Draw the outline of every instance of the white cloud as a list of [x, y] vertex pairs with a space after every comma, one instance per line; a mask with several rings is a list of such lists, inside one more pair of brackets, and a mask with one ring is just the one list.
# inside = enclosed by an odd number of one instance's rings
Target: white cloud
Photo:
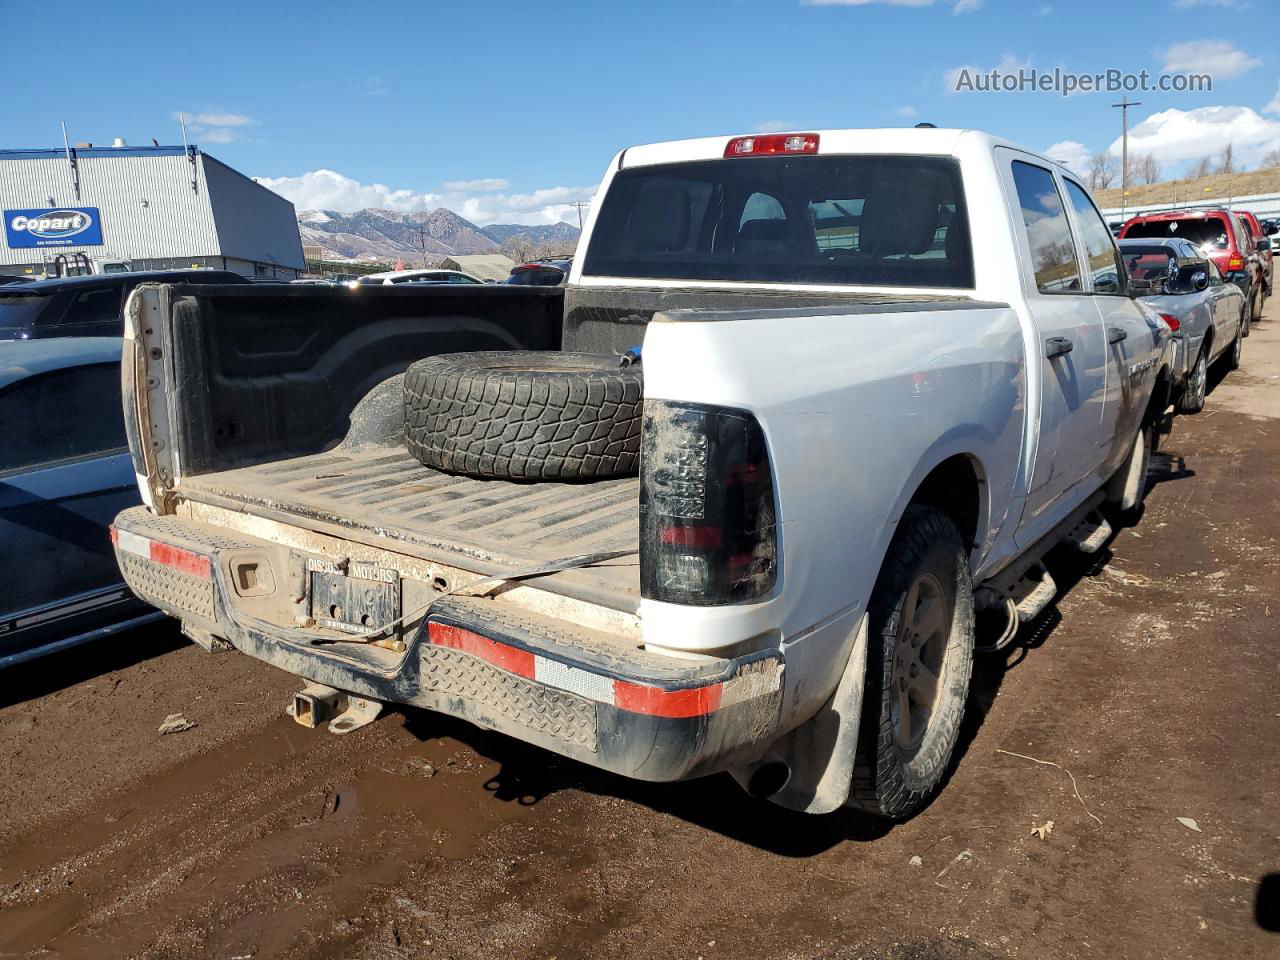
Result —
[[1225, 40], [1195, 40], [1172, 45], [1164, 51], [1162, 71], [1166, 73], [1183, 72], [1198, 72], [1209, 73], [1217, 80], [1228, 79], [1240, 75], [1260, 65], [1262, 61], [1257, 57], [1252, 57]]
[[1005, 53], [999, 62], [993, 67], [983, 67], [970, 64], [964, 64], [948, 70], [944, 73], [944, 86], [947, 93], [957, 93], [957, 82], [965, 70], [971, 78], [980, 74], [987, 74], [994, 70], [1002, 74], [1015, 74], [1022, 70], [1031, 68], [1031, 58], [1020, 60], [1013, 54]]
[[1054, 144], [1042, 151], [1043, 155], [1054, 161], [1059, 162], [1078, 175], [1084, 176], [1087, 170], [1090, 152], [1085, 145], [1079, 142], [1070, 140], [1065, 140]]
[[[1245, 167], [1252, 167], [1269, 151], [1280, 147], [1280, 121], [1265, 118], [1252, 108], [1239, 106], [1209, 106], [1186, 111], [1173, 109], [1152, 114], [1129, 131], [1129, 155], [1151, 153], [1162, 163], [1190, 162], [1207, 155], [1215, 155], [1228, 143], [1233, 145], [1237, 161]], [[1108, 149], [1111, 154], [1120, 155], [1122, 143], [1118, 137]]]
[[956, 0], [953, 10], [953, 14], [957, 15], [978, 10], [982, 4], [982, 0]]
[[1280, 114], [1280, 84], [1278, 84], [1275, 96], [1263, 107], [1263, 112], [1270, 113]]
[[503, 178], [483, 178], [471, 180], [447, 181], [444, 185], [447, 190], [458, 192], [479, 192], [503, 190], [509, 187], [509, 181]]
[[175, 121], [185, 117], [188, 132], [193, 139], [209, 143], [229, 143], [237, 140], [245, 127], [254, 125], [258, 122], [248, 115], [221, 111], [213, 111], [198, 113], [182, 113], [176, 112], [171, 115]]
[[371, 96], [382, 96], [387, 95], [388, 91], [383, 80], [380, 76], [372, 75], [362, 79], [356, 84], [355, 92], [360, 95]]
[[913, 106], [908, 105], [897, 108], [896, 113], [901, 116], [907, 118], [915, 118], [918, 114], [917, 109]]
[[1239, 7], [1243, 5], [1242, 0], [1175, 0], [1173, 5], [1175, 9], [1186, 9], [1198, 6], [1233, 7]]
[[349, 212], [368, 207], [385, 208], [401, 213], [411, 213], [445, 207], [479, 226], [495, 223], [548, 224], [563, 221], [577, 223], [577, 212], [573, 202], [592, 200], [596, 186], [556, 186], [525, 193], [507, 193], [492, 189], [452, 189], [460, 183], [447, 184], [444, 193], [421, 193], [408, 189], [395, 189], [379, 183], [365, 184], [335, 171], [319, 169], [293, 177], [257, 177], [257, 181], [293, 202], [297, 210], [320, 209]]

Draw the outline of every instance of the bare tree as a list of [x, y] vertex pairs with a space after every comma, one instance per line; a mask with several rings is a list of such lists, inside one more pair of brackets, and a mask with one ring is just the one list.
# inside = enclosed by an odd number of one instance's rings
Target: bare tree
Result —
[[1141, 184], [1153, 184], [1161, 181], [1161, 166], [1152, 153], [1136, 156], [1131, 164], [1130, 180]]
[[1219, 154], [1218, 166], [1216, 172], [1222, 174], [1230, 174], [1236, 172], [1236, 165], [1233, 144], [1229, 142], [1224, 145]]
[[1112, 155], [1103, 151], [1094, 155], [1089, 159], [1087, 173], [1090, 190], [1101, 190], [1110, 188], [1114, 182], [1119, 172], [1117, 159]]
[[1189, 166], [1186, 176], [1191, 179], [1203, 178], [1212, 174], [1213, 160], [1211, 156], [1204, 156]]
[[1268, 152], [1263, 158], [1259, 169], [1273, 169], [1280, 168], [1280, 148], [1276, 148]]

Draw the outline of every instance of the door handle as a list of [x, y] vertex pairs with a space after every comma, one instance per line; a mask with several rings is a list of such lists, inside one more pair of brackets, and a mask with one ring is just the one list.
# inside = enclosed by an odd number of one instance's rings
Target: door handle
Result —
[[1046, 358], [1051, 359], [1068, 354], [1073, 350], [1073, 342], [1068, 337], [1051, 337], [1046, 339], [1045, 344], [1045, 354]]
[[1110, 327], [1108, 330], [1108, 344], [1115, 344], [1126, 340], [1128, 335], [1127, 331], [1121, 327]]

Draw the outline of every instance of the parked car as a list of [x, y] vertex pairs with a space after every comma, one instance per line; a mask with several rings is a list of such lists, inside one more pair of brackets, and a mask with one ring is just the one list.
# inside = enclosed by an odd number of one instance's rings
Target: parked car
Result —
[[198, 283], [248, 283], [245, 278], [233, 272], [217, 270], [176, 270], [125, 273], [56, 278], [28, 283], [0, 286], [0, 340], [33, 339], [76, 336], [119, 337], [123, 330], [122, 307], [130, 292], [143, 282]]
[[158, 619], [164, 615], [138, 600], [125, 586], [113, 554], [108, 529], [117, 512], [140, 502], [128, 448], [120, 398], [121, 338], [82, 337], [25, 342], [0, 342], [0, 564], [5, 584], [0, 593], [0, 667]]
[[572, 257], [548, 258], [532, 261], [513, 267], [505, 283], [513, 285], [558, 286], [565, 284], [572, 266]]
[[443, 269], [423, 269], [419, 270], [404, 270], [370, 274], [363, 276], [352, 284], [355, 286], [413, 283], [462, 284], [484, 284], [483, 280], [460, 271]]
[[1260, 318], [1266, 294], [1266, 284], [1261, 260], [1240, 220], [1224, 209], [1168, 212], [1138, 216], [1127, 221], [1120, 235], [1121, 239], [1148, 239], [1181, 238], [1189, 240], [1199, 248], [1202, 255], [1214, 261], [1224, 278], [1239, 286], [1249, 305], [1250, 324]]
[[1128, 274], [1134, 281], [1152, 283], [1154, 292], [1140, 299], [1163, 319], [1172, 331], [1173, 351], [1171, 367], [1173, 399], [1180, 413], [1197, 413], [1204, 407], [1209, 368], [1219, 361], [1231, 370], [1239, 367], [1248, 306], [1237, 285], [1225, 282], [1212, 259], [1205, 259], [1196, 245], [1185, 239], [1147, 240], [1123, 239], [1118, 243]]
[[[307, 678], [294, 718], [345, 733], [369, 721], [385, 699], [438, 710], [629, 777], [668, 782], [728, 770], [752, 793], [812, 813], [848, 806], [898, 819], [920, 809], [944, 780], [965, 710], [975, 644], [1005, 645], [1057, 592], [1041, 559], [1057, 543], [1099, 550], [1115, 517], [1137, 512], [1171, 381], [1168, 327], [1131, 295], [1115, 241], [1081, 181], [1054, 161], [972, 130], [912, 129], [745, 135], [632, 147], [612, 159], [567, 287], [477, 287], [469, 301], [440, 289], [417, 292], [413, 315], [326, 309], [318, 291], [269, 301], [188, 287], [177, 320], [161, 287], [141, 287], [131, 299], [126, 397], [147, 407], [130, 436], [146, 505], [118, 516], [118, 555], [131, 588], [201, 633]], [[992, 607], [1002, 627], [978, 638], [974, 607]], [[640, 364], [619, 363], [640, 342]]]
[[1237, 215], [1243, 222], [1252, 243], [1258, 254], [1262, 267], [1266, 296], [1270, 296], [1273, 290], [1274, 278], [1274, 270], [1272, 244], [1267, 233], [1258, 219], [1253, 213], [1246, 211], [1238, 211]]

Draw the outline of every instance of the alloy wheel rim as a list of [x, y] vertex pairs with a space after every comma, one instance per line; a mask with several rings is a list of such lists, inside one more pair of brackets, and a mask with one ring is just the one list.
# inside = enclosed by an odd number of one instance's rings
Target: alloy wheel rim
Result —
[[890, 719], [895, 743], [901, 749], [908, 752], [916, 750], [922, 742], [931, 721], [944, 678], [943, 665], [951, 617], [942, 583], [931, 574], [920, 574], [912, 584], [903, 607], [890, 677]]
[[1203, 402], [1206, 388], [1206, 362], [1202, 353], [1197, 360], [1193, 376], [1193, 396], [1198, 404]]

